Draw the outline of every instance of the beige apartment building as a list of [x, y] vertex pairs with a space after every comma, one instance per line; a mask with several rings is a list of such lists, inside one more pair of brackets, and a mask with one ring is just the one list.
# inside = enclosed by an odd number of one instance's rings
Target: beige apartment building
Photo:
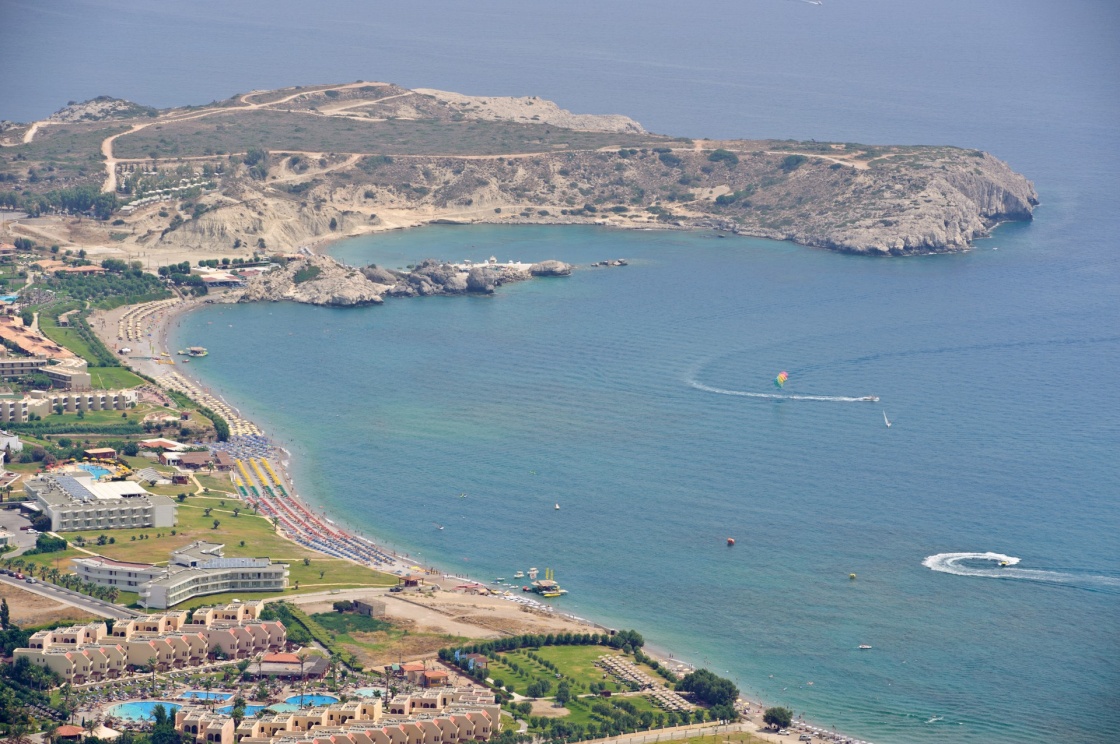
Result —
[[381, 699], [358, 700], [288, 713], [281, 713], [243, 719], [235, 729], [229, 717], [211, 712], [202, 707], [183, 708], [176, 712], [176, 728], [198, 744], [464, 744], [468, 742], [487, 741], [500, 729], [500, 708], [491, 694], [477, 688], [448, 689], [427, 697], [428, 706], [397, 705], [413, 712], [405, 714], [383, 711]]
[[133, 619], [116, 621], [110, 634], [105, 623], [99, 622], [37, 632], [31, 636], [27, 648], [15, 649], [14, 658], [26, 657], [31, 663], [53, 670], [65, 683], [77, 684], [115, 678], [151, 668], [161, 671], [194, 667], [206, 663], [216, 647], [228, 658], [249, 658], [259, 653], [283, 648], [286, 643], [286, 630], [281, 622], [258, 619], [260, 607], [253, 603], [238, 603], [208, 612], [203, 609], [197, 610], [193, 622], [187, 622], [187, 612], [173, 612]]

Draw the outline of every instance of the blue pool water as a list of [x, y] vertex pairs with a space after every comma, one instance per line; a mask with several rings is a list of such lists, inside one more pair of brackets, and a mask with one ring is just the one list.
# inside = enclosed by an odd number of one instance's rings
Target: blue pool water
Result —
[[154, 707], [162, 704], [170, 715], [182, 707], [180, 704], [164, 701], [135, 701], [119, 704], [111, 707], [108, 711], [108, 716], [130, 720], [152, 720]]
[[202, 700], [226, 700], [232, 697], [232, 693], [211, 692], [205, 691], [191, 690], [181, 694], [183, 698]]
[[372, 698], [375, 697], [381, 697], [385, 692], [379, 688], [361, 688], [354, 691], [354, 694], [360, 697]]
[[302, 696], [298, 695], [287, 698], [285, 702], [302, 707], [310, 707], [329, 704], [338, 702], [338, 698], [330, 695], [312, 694]]
[[[276, 710], [276, 706], [270, 706], [255, 704], [248, 704], [244, 706], [246, 718], [254, 716], [260, 711], [267, 707]], [[234, 706], [232, 705], [226, 705], [215, 709], [217, 713], [228, 715], [232, 713]]]
[[99, 479], [104, 476], [109, 475], [111, 471], [104, 467], [95, 464], [87, 463], [78, 464], [78, 468], [92, 474], [95, 479]]
[[278, 703], [269, 705], [268, 709], [277, 713], [292, 712], [300, 710], [300, 706], [284, 702], [286, 703]]

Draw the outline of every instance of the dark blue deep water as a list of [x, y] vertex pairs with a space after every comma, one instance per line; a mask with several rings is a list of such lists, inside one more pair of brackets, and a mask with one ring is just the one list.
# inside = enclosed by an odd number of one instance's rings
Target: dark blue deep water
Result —
[[[337, 244], [332, 252], [347, 261], [403, 265], [421, 257], [592, 260], [623, 255], [632, 265], [502, 288], [495, 297], [398, 301], [349, 311], [286, 305], [215, 307], [183, 320], [180, 343], [204, 343], [212, 354], [191, 368], [290, 444], [302, 492], [343, 520], [444, 568], [489, 578], [533, 566], [552, 567], [570, 592], [562, 607], [616, 626], [637, 626], [653, 643], [734, 677], [747, 692], [864, 739], [904, 742], [1106, 741], [1120, 726], [1120, 423], [1120, 215], [1120, 24], [1115, 4], [1102, 2], [867, 2], [553, 3], [241, 3], [0, 3], [0, 118], [31, 120], [70, 100], [108, 93], [156, 105], [208, 101], [252, 88], [362, 78], [485, 94], [539, 94], [577, 111], [629, 113], [654, 131], [701, 136], [774, 136], [872, 142], [951, 144], [988, 149], [1034, 180], [1043, 202], [1032, 225], [1006, 225], [966, 255], [869, 260], [760, 240], [587, 228], [430, 228]], [[829, 397], [881, 396], [879, 403], [758, 398], [784, 368], [790, 394]], [[987, 551], [1021, 559], [1000, 570], [993, 561], [929, 557]]]

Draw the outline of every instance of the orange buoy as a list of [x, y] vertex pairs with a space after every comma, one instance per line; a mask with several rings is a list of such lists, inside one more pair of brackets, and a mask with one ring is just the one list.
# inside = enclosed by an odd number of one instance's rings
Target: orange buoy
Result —
[[736, 539], [728, 537], [730, 538], [727, 538], [727, 545], [730, 546], [734, 546], [735, 544], [735, 540]]

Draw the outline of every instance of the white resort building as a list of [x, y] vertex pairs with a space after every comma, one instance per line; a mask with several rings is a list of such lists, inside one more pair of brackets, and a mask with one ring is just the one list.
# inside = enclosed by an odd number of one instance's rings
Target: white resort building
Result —
[[137, 483], [129, 481], [97, 482], [85, 471], [67, 475], [45, 474], [24, 482], [25, 491], [51, 520], [51, 530], [57, 532], [80, 530], [101, 530], [175, 526], [176, 504], [171, 498], [150, 493]]
[[115, 561], [100, 556], [74, 559], [73, 564], [80, 579], [96, 584], [139, 593], [139, 605], [146, 608], [165, 609], [195, 597], [233, 591], [256, 592], [280, 592], [288, 586], [289, 568], [287, 564], [273, 562], [267, 558], [252, 558], [222, 557], [222, 544], [198, 541], [172, 552], [168, 567]]

